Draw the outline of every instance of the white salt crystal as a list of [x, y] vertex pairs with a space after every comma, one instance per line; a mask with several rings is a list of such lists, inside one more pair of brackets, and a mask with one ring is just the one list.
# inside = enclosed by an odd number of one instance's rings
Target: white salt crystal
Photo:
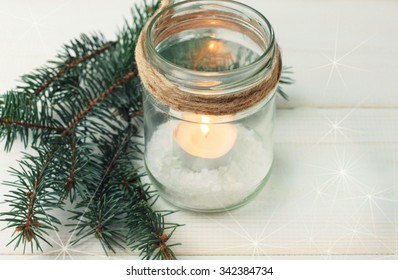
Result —
[[177, 125], [171, 121], [161, 125], [154, 133], [147, 146], [146, 157], [146, 163], [150, 173], [162, 184], [161, 189], [165, 198], [174, 204], [186, 208], [201, 210], [212, 210], [232, 207], [239, 204], [247, 197], [254, 193], [269, 172], [272, 164], [272, 147], [264, 147], [260, 137], [253, 131], [248, 129], [242, 125], [236, 125], [238, 130], [238, 138], [229, 156], [228, 161], [221, 166], [210, 169], [193, 170], [189, 165], [188, 159], [182, 155], [183, 151], [176, 152], [172, 147], [178, 145], [173, 138], [173, 130]]

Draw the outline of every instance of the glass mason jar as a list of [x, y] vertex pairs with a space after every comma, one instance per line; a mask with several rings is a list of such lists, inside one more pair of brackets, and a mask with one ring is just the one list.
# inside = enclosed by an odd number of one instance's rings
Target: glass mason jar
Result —
[[[145, 164], [151, 181], [158, 189], [163, 198], [180, 208], [203, 212], [215, 212], [233, 209], [245, 204], [258, 194], [268, 179], [273, 159], [273, 143], [272, 138], [276, 84], [264, 99], [250, 107], [235, 113], [223, 112], [217, 114], [192, 112], [166, 103], [155, 96], [150, 90], [144, 89]], [[217, 1], [197, 0], [180, 2], [170, 6], [156, 15], [148, 25], [144, 50], [150, 64], [171, 83], [190, 98], [197, 95], [225, 96], [257, 87], [276, 61], [275, 54], [276, 46], [273, 29], [266, 18], [253, 9], [241, 3], [230, 1]]]

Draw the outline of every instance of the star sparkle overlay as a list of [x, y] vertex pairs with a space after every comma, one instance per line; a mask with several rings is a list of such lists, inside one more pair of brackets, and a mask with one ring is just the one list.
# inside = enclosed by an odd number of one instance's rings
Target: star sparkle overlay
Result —
[[[377, 127], [364, 125], [359, 121], [371, 119], [364, 112], [364, 105], [370, 97], [359, 94], [355, 106], [327, 110], [315, 108], [311, 109], [310, 116], [317, 119], [312, 139], [300, 134], [306, 141], [294, 141], [296, 134], [285, 132], [287, 140], [275, 143], [275, 164], [272, 177], [262, 193], [251, 203], [240, 209], [220, 214], [196, 214], [183, 211], [170, 216], [170, 220], [187, 224], [175, 232], [174, 241], [184, 244], [174, 249], [178, 256], [198, 256], [233, 255], [254, 258], [272, 258], [278, 255], [313, 257], [328, 259], [368, 255], [372, 258], [398, 258], [398, 220], [397, 216], [398, 198], [398, 144], [394, 135], [389, 139], [378, 142], [357, 140], [368, 131]], [[330, 90], [332, 85], [341, 85], [345, 92], [350, 92], [350, 80], [345, 77], [344, 71], [353, 71], [359, 75], [369, 70], [347, 62], [347, 58], [359, 51], [370, 42], [371, 38], [354, 37], [358, 43], [352, 48], [341, 47], [341, 35], [343, 31], [339, 19], [334, 32], [329, 38], [334, 47], [332, 51], [320, 54], [324, 61], [305, 70], [309, 73], [322, 71], [324, 84], [319, 89], [319, 99], [327, 98], [336, 93]], [[71, 244], [75, 235], [75, 228], [61, 227], [59, 232], [53, 231], [49, 237], [53, 247], [46, 247], [43, 253], [37, 252], [34, 256], [57, 259], [98, 258], [114, 259], [133, 256], [127, 251], [121, 251], [116, 255], [106, 256], [95, 238], [76, 245]], [[11, 21], [20, 22], [23, 27], [13, 40], [15, 45], [27, 40], [34, 40], [34, 45], [52, 53], [43, 31], [54, 29], [54, 23], [45, 22], [49, 16], [60, 12], [70, 1], [59, 1], [43, 14], [35, 14], [29, 1], [23, 1], [26, 8], [24, 16], [16, 15], [0, 8], [0, 15], [7, 16]], [[21, 250], [13, 252], [11, 247], [6, 247], [11, 230], [0, 232], [0, 253], [5, 254], [20, 254]], [[6, 158], [9, 163], [14, 164], [18, 150], [12, 156], [0, 150], [0, 158]], [[14, 54], [13, 45], [9, 46], [0, 58]], [[158, 208], [169, 209], [170, 205], [160, 201]], [[277, 116], [276, 130], [280, 129]], [[296, 113], [292, 112], [288, 116], [294, 118]], [[0, 204], [0, 209], [6, 209], [4, 204]], [[1, 190], [1, 197], [7, 190]]]

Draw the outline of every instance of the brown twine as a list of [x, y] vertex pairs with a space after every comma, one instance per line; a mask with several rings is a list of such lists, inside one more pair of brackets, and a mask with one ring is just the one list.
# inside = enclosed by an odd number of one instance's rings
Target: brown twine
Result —
[[[183, 91], [176, 85], [171, 82], [151, 64], [144, 50], [145, 46], [147, 29], [150, 19], [142, 31], [138, 40], [135, 54], [137, 65], [142, 82], [145, 88], [157, 98], [161, 102], [175, 110], [185, 112], [192, 112], [197, 114], [214, 115], [232, 115], [246, 110], [254, 106], [264, 100], [276, 87], [280, 78], [282, 67], [282, 63], [280, 50], [277, 44], [275, 44], [275, 59], [272, 64], [270, 69], [259, 84], [249, 89], [237, 93], [216, 95], [194, 94]], [[163, 0], [157, 14], [171, 4], [171, 0]], [[171, 26], [168, 22], [167, 26]]]

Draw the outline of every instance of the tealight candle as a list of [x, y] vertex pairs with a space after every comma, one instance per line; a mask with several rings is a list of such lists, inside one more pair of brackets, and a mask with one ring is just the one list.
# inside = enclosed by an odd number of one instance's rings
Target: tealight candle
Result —
[[261, 14], [247, 6], [234, 1], [218, 0], [182, 1], [168, 8], [163, 6], [160, 12], [150, 22], [141, 35], [136, 52], [137, 63], [144, 90], [145, 163], [149, 177], [162, 197], [178, 207], [195, 211], [213, 212], [229, 210], [243, 205], [255, 197], [264, 186], [268, 178], [273, 159], [272, 139], [275, 93], [281, 70], [281, 58], [271, 25]]
[[174, 131], [174, 139], [177, 144], [173, 146], [176, 147], [176, 154], [180, 149], [180, 155], [186, 163], [186, 166], [193, 170], [199, 171], [202, 169], [212, 169], [217, 168], [228, 163], [229, 158], [228, 156], [234, 145], [237, 139], [237, 129], [235, 125], [231, 124], [224, 124], [212, 125], [210, 116], [202, 116], [194, 115], [189, 117], [189, 119], [197, 119], [199, 123], [187, 122], [183, 122], [179, 123]]
[[211, 118], [207, 116], [201, 116], [200, 124], [197, 123], [185, 122], [180, 123], [176, 128], [174, 132], [174, 137], [176, 141], [183, 150], [193, 156], [206, 159], [216, 159], [222, 157], [230, 151], [236, 141], [237, 135], [237, 130], [235, 126], [231, 124], [223, 124], [215, 125], [209, 124]]

